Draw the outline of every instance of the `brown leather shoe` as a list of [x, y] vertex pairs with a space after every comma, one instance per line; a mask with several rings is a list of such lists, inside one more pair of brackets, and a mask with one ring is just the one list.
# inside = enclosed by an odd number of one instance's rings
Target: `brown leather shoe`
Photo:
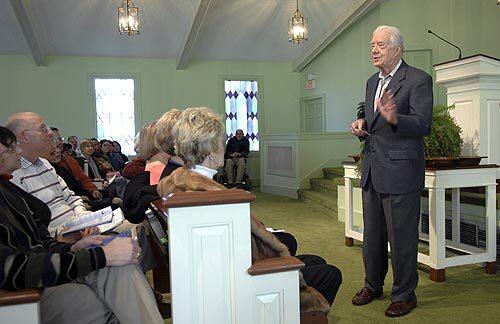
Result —
[[382, 296], [382, 292], [377, 293], [373, 292], [370, 288], [365, 287], [358, 291], [352, 300], [352, 304], [356, 306], [360, 306], [365, 305], [369, 303], [375, 298]]
[[410, 301], [404, 301], [392, 302], [386, 310], [385, 312], [385, 316], [390, 317], [398, 317], [403, 316], [411, 312], [411, 310], [412, 310], [417, 307], [417, 303], [416, 298], [415, 298]]

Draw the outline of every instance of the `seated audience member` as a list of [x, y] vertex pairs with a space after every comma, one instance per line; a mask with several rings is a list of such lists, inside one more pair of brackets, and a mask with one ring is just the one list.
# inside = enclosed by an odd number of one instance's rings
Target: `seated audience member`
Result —
[[122, 171], [122, 176], [128, 180], [130, 180], [135, 177], [135, 176], [144, 172], [146, 163], [146, 159], [139, 154], [138, 147], [139, 139], [140, 135], [140, 131], [139, 131], [134, 138], [134, 150], [137, 155], [128, 163], [127, 163]]
[[[18, 290], [44, 287], [40, 304], [41, 323], [163, 323], [152, 291], [145, 276], [138, 266], [141, 255], [141, 249], [135, 241], [128, 237], [119, 237], [104, 245], [107, 236], [97, 235], [84, 238], [72, 244], [59, 242], [51, 237], [41, 220], [51, 218], [51, 212], [45, 203], [19, 188], [8, 180], [13, 172], [21, 166], [20, 158], [15, 135], [5, 127], [0, 127], [0, 216], [0, 268], [0, 289]], [[40, 132], [40, 141], [45, 141], [46, 126], [38, 129], [27, 129], [22, 131]]]
[[[94, 153], [93, 151], [92, 157], [100, 171], [98, 172], [101, 174], [115, 173], [117, 170], [114, 169], [110, 161], [108, 156], [102, 151], [102, 146], [99, 142], [99, 150], [96, 150], [96, 145], [93, 145]], [[110, 150], [110, 146], [106, 145], [108, 150], [109, 148]]]
[[106, 175], [105, 173], [101, 173], [101, 171], [98, 167], [92, 155], [94, 152], [94, 146], [91, 141], [92, 140], [84, 140], [80, 142], [80, 147], [82, 154], [82, 158], [83, 156], [86, 160], [88, 164], [88, 174], [89, 178], [94, 179], [106, 179]]
[[76, 160], [70, 156], [63, 156], [56, 145], [53, 144], [51, 150], [46, 152], [42, 157], [49, 161], [54, 168], [56, 172], [65, 182], [71, 191], [73, 191], [76, 195], [86, 197], [85, 201], [90, 207], [90, 209], [94, 211], [110, 206], [114, 209], [118, 208], [121, 204], [121, 199], [113, 197], [110, 193], [105, 190], [99, 191], [95, 184], [92, 181], [83, 171]]
[[[224, 164], [224, 126], [218, 117], [210, 109], [203, 107], [198, 108], [188, 108], [182, 112], [173, 128], [173, 134], [178, 156], [184, 161], [185, 167], [179, 168], [172, 172], [170, 176], [162, 179], [158, 185], [158, 191], [161, 196], [165, 196], [173, 192], [223, 190], [227, 188], [212, 180], [217, 168]], [[341, 283], [341, 273], [336, 267], [327, 264], [319, 257], [313, 260], [321, 264], [307, 265], [301, 271], [300, 284], [301, 312], [317, 311], [328, 312]], [[265, 226], [252, 213], [251, 215], [252, 260], [262, 259], [283, 256], [290, 256], [289, 249], [272, 234], [266, 230]]]
[[121, 155], [120, 156], [125, 164], [129, 161], [127, 155], [123, 154], [121, 150], [122, 150], [121, 147], [120, 143], [117, 141], [112, 141], [113, 148], [113, 152], [119, 155]]
[[101, 148], [99, 140], [98, 140], [95, 138], [90, 138], [89, 140], [91, 141], [93, 146], [94, 152], [96, 154], [100, 154], [101, 152]]
[[76, 157], [76, 154], [72, 147], [72, 145], [68, 143], [63, 143], [62, 148], [62, 155], [66, 157], [66, 156], [74, 158]]
[[[163, 114], [156, 123], [155, 130], [155, 137], [156, 145], [160, 152], [168, 155], [168, 162], [165, 167], [159, 178], [152, 178], [152, 184], [157, 184], [160, 179], [170, 174], [174, 170], [180, 166], [184, 165], [182, 160], [177, 156], [175, 152], [172, 131], [173, 126], [177, 120], [181, 112], [180, 110], [176, 109], [171, 109]], [[150, 159], [154, 161], [154, 158]]]
[[49, 231], [52, 236], [56, 236], [56, 231], [61, 230], [61, 226], [68, 221], [88, 213], [81, 198], [73, 193], [62, 179], [57, 174], [49, 162], [41, 157], [51, 146], [51, 134], [42, 117], [32, 112], [23, 112], [10, 115], [7, 122], [7, 128], [11, 130], [16, 136], [18, 145], [21, 150], [21, 168], [13, 172], [13, 176], [10, 181], [28, 193], [32, 194], [37, 198], [47, 204], [51, 212], [51, 221], [48, 227]]
[[145, 171], [149, 172], [149, 176], [150, 178], [147, 184], [150, 185], [156, 185], [158, 182], [163, 171], [165, 167], [168, 163], [170, 156], [165, 152], [160, 151], [157, 145], [156, 140], [156, 121], [145, 125], [141, 129], [138, 141], [138, 151], [141, 156], [146, 159]]
[[125, 165], [125, 163], [120, 155], [114, 152], [113, 149], [113, 143], [109, 140], [104, 139], [100, 141], [102, 155], [106, 156], [115, 171], [121, 171]]
[[113, 196], [122, 199], [126, 184], [127, 184], [127, 180], [116, 172], [109, 161], [107, 156], [101, 152], [96, 154], [94, 151], [96, 145], [90, 145], [89, 141], [84, 140], [80, 144], [82, 152], [82, 156], [87, 160], [89, 168], [88, 167], [89, 177], [93, 179], [102, 179], [106, 180], [114, 176], [107, 177], [111, 174], [115, 175], [113, 182], [108, 185], [107, 181], [104, 182], [104, 186], [106, 190], [110, 192]]
[[[136, 148], [138, 153], [142, 156], [149, 157], [149, 161], [146, 165], [146, 170], [132, 178], [127, 185], [124, 196], [123, 210], [126, 218], [133, 223], [139, 223], [145, 219], [145, 212], [149, 207], [151, 202], [160, 198], [157, 192], [156, 185], [160, 179], [167, 176], [174, 170], [182, 165], [182, 161], [173, 154], [173, 139], [171, 131], [174, 124], [180, 113], [178, 109], [172, 109], [164, 114], [155, 124], [155, 128], [152, 124], [145, 125], [141, 130], [139, 134]], [[155, 176], [151, 175], [154, 171]], [[171, 154], [165, 153], [170, 152]]]
[[136, 155], [131, 161], [127, 163], [121, 173], [124, 178], [128, 180], [132, 179], [139, 174], [144, 172], [145, 171], [145, 167], [147, 162], [145, 158], [140, 155]]
[[79, 141], [78, 137], [73, 135], [68, 137], [68, 143], [71, 144], [72, 149], [74, 153], [75, 154], [73, 155], [77, 157], [81, 155], [81, 152], [79, 146]]
[[62, 152], [62, 148], [64, 141], [64, 139], [60, 133], [59, 129], [55, 127], [50, 127], [51, 137], [51, 141], [57, 145]]
[[[225, 153], [226, 165], [225, 169], [228, 182], [228, 185], [232, 186], [232, 185], [236, 184], [237, 186], [241, 185], [243, 177], [245, 170], [246, 163], [245, 159], [246, 159], [249, 153], [250, 144], [248, 139], [244, 135], [243, 130], [238, 129], [235, 136], [234, 136], [228, 140]], [[233, 174], [235, 165], [237, 170], [236, 173], [236, 182], [234, 182], [234, 176]]]

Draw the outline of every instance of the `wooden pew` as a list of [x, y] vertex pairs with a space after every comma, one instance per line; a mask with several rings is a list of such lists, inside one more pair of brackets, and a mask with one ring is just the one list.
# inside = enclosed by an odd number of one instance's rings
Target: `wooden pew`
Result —
[[169, 241], [168, 246], [170, 261], [170, 283], [172, 294], [172, 310], [174, 323], [262, 324], [269, 323], [300, 324], [298, 270], [304, 266], [297, 258], [289, 257], [260, 260], [252, 264], [251, 257], [250, 216], [250, 203], [256, 198], [251, 193], [241, 190], [223, 190], [221, 191], [179, 193], [152, 203], [152, 209], [159, 216], [168, 232]]
[[14, 291], [0, 290], [0, 322], [4, 324], [17, 324], [21, 323], [26, 324], [31, 324], [40, 323], [40, 310], [39, 303], [42, 293], [42, 289], [27, 289], [19, 291]]

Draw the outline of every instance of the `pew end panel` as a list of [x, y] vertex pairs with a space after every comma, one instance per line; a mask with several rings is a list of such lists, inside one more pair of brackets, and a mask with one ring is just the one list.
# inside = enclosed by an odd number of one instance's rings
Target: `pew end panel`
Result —
[[19, 291], [9, 291], [0, 289], [0, 318], [2, 323], [8, 324], [12, 323], [13, 324], [23, 323], [30, 324], [40, 323], [40, 308], [39, 303], [43, 290], [41, 289], [27, 289]]
[[255, 198], [251, 193], [240, 190], [220, 190], [222, 191], [177, 193], [170, 197], [153, 202], [152, 207], [168, 224], [173, 319], [175, 323], [210, 323], [233, 324], [268, 323], [299, 324], [299, 300], [298, 271], [303, 264], [295, 258], [281, 258], [261, 260], [252, 265], [251, 256], [250, 205]]

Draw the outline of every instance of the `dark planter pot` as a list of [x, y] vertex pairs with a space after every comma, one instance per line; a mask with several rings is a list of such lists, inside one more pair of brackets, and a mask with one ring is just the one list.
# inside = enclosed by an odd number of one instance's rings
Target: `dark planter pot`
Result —
[[487, 158], [484, 156], [459, 156], [459, 159], [455, 161], [455, 165], [458, 166], [463, 167], [472, 166], [478, 166], [482, 158]]
[[361, 155], [348, 155], [348, 157], [352, 158], [356, 164], [361, 158]]
[[458, 160], [458, 157], [427, 157], [429, 158], [425, 158], [425, 163], [426, 167], [431, 168], [446, 168], [453, 167], [454, 165], [454, 161]]
[[457, 157], [431, 157], [425, 158], [426, 167], [431, 168], [438, 168], [469, 167], [478, 166], [481, 160], [485, 156], [461, 156]]

